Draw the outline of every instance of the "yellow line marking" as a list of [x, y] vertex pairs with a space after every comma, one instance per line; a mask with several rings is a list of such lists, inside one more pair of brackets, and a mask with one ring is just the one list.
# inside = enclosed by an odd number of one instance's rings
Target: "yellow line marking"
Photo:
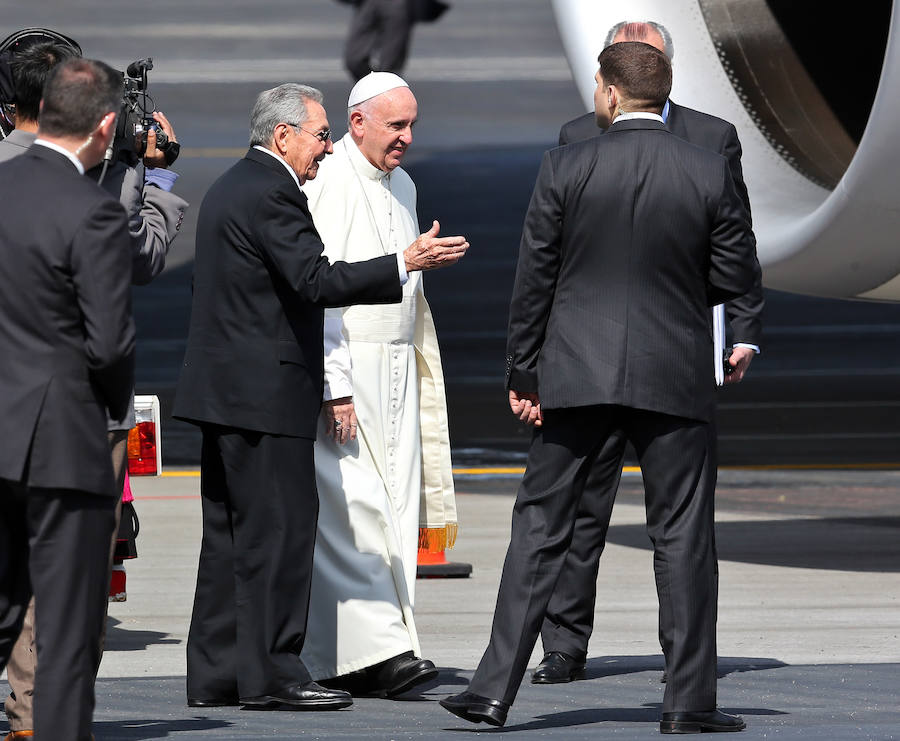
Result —
[[[759, 465], [719, 466], [724, 470], [832, 470], [895, 470], [900, 469], [900, 463], [821, 464], [779, 464]], [[452, 473], [458, 475], [513, 475], [524, 474], [525, 467], [480, 467], [478, 468], [453, 468]], [[176, 478], [187, 477], [200, 477], [200, 469], [186, 470], [171, 470], [163, 471], [159, 476]], [[640, 466], [625, 466], [622, 473], [640, 473]]]
[[887, 470], [900, 469], [900, 463], [862, 463], [830, 464], [821, 463], [815, 464], [771, 464], [728, 466], [720, 466], [719, 469], [736, 470]]
[[229, 159], [242, 158], [246, 153], [249, 147], [183, 147], [180, 151], [180, 157], [185, 158], [212, 158]]

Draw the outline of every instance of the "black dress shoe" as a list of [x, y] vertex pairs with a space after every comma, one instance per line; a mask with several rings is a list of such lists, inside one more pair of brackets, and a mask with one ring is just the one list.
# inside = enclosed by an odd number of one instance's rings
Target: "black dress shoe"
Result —
[[374, 667], [370, 668], [369, 673], [373, 678], [372, 691], [382, 697], [388, 698], [396, 696], [408, 691], [415, 686], [435, 679], [438, 675], [438, 671], [432, 661], [416, 657], [412, 651], [389, 659]]
[[501, 726], [505, 724], [510, 705], [502, 701], [488, 698], [469, 692], [464, 692], [446, 698], [439, 701], [440, 705], [453, 714], [473, 723], [485, 722], [494, 726]]
[[747, 726], [741, 717], [727, 714], [717, 710], [702, 712], [673, 712], [663, 713], [659, 731], [664, 734], [685, 734], [707, 732], [734, 732], [742, 730]]
[[282, 706], [298, 709], [319, 710], [336, 710], [350, 706], [353, 702], [352, 697], [345, 691], [326, 688], [312, 681], [286, 688], [272, 694], [253, 697], [240, 698], [240, 704], [248, 709], [270, 709]]
[[227, 697], [204, 699], [187, 697], [187, 706], [196, 708], [219, 707], [237, 706], [240, 704], [239, 699], [236, 697]]
[[577, 660], [566, 653], [555, 651], [546, 652], [541, 662], [532, 674], [531, 682], [537, 684], [565, 683], [585, 678], [585, 662]]

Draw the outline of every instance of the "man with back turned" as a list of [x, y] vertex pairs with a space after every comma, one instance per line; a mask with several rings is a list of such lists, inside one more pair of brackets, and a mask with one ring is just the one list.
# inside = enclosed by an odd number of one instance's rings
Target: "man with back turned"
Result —
[[[609, 514], [620, 480], [627, 445], [623, 434], [613, 434], [598, 456], [587, 481], [580, 505], [569, 551], [549, 603], [541, 632], [545, 656], [532, 674], [532, 684], [552, 684], [584, 678], [589, 639], [592, 635], [599, 563], [605, 544]], [[670, 99], [666, 102], [661, 115], [669, 131], [688, 142], [719, 153], [727, 159], [738, 195], [750, 211], [750, 204], [741, 163], [742, 147], [734, 125], [722, 119], [681, 105]], [[735, 384], [743, 379], [755, 354], [760, 352], [764, 298], [762, 285], [759, 281], [748, 293], [725, 303], [724, 310], [732, 329], [733, 343], [727, 361], [733, 370], [722, 378], [725, 385]], [[675, 54], [672, 39], [666, 27], [654, 22], [620, 22], [609, 30], [606, 44], [627, 41], [642, 41], [656, 47], [672, 61]], [[593, 111], [564, 124], [560, 129], [559, 144], [563, 145], [602, 135]], [[711, 478], [707, 485], [714, 488], [717, 475], [717, 436], [714, 422], [710, 426], [709, 457], [702, 475]], [[663, 642], [670, 626], [664, 615], [660, 625]], [[721, 357], [712, 359], [721, 366]]]
[[613, 44], [600, 54], [594, 103], [599, 125], [609, 129], [603, 136], [545, 153], [526, 218], [511, 307], [507, 351], [507, 382], [512, 413], [536, 427], [513, 513], [511, 541], [504, 566], [489, 645], [466, 692], [442, 700], [443, 707], [466, 720], [503, 726], [523, 676], [572, 535], [576, 513], [590, 467], [611, 433], [621, 428], [635, 448], [644, 474], [649, 532], [654, 544], [656, 580], [661, 610], [672, 616], [675, 628], [663, 648], [669, 670], [660, 729], [663, 733], [742, 729], [742, 719], [716, 711], [716, 563], [713, 545], [712, 489], [699, 483], [707, 453], [714, 389], [708, 376], [712, 347], [708, 307], [749, 291], [759, 271], [749, 216], [735, 190], [725, 157], [682, 141], [667, 131], [660, 115], [671, 88], [671, 66], [664, 53], [641, 41]]
[[0, 180], [8, 185], [0, 202], [0, 390], [0, 594], [0, 668], [6, 664], [32, 592], [37, 603], [38, 663], [35, 681], [34, 735], [56, 741], [83, 741], [89, 738], [101, 631], [107, 599], [109, 547], [117, 498], [107, 436], [107, 414], [121, 419], [132, 401], [134, 339], [130, 300], [132, 270], [127, 215], [118, 202], [82, 174], [100, 162], [112, 138], [122, 95], [122, 76], [101, 62], [76, 58], [57, 66], [45, 86], [36, 141], [26, 153], [0, 166]]
[[210, 187], [199, 212], [190, 335], [174, 405], [174, 415], [200, 426], [202, 432], [201, 477], [203, 540], [187, 653], [187, 691], [189, 707], [240, 705], [251, 708], [337, 709], [352, 704], [350, 694], [316, 685], [299, 656], [305, 637], [318, 504], [312, 451], [323, 393], [323, 307], [399, 302], [409, 272], [454, 264], [469, 246], [463, 237], [437, 237], [438, 222], [403, 251], [357, 263], [329, 262], [300, 186], [317, 175], [318, 164], [333, 148], [320, 91], [289, 83], [260, 93], [251, 113], [250, 151]]

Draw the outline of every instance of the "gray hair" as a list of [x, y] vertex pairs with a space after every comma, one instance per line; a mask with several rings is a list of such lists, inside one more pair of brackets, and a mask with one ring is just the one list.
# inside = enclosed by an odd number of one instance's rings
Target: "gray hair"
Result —
[[348, 108], [347, 117], [348, 126], [349, 127], [351, 115], [357, 111], [362, 112], [366, 117], [371, 117], [375, 100], [380, 96], [374, 96]]
[[[668, 30], [661, 24], [651, 21], [622, 21], [610, 28], [605, 41], [604, 48], [613, 43], [613, 39], [627, 26], [637, 26], [639, 25], [652, 28], [660, 35], [664, 43], [664, 52], [671, 62], [674, 57], [674, 48], [671, 36]], [[644, 41], [645, 37], [640, 34], [628, 33], [629, 28], [626, 32], [626, 41]]]
[[287, 83], [259, 93], [250, 115], [250, 146], [258, 145], [267, 146], [271, 143], [277, 123], [287, 123], [298, 126], [308, 119], [307, 100], [323, 105], [324, 97], [320, 90], [308, 86], [294, 83]]

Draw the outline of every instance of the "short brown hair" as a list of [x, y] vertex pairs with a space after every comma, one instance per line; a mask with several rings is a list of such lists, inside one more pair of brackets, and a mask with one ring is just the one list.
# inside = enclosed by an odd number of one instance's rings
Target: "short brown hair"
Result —
[[50, 74], [43, 91], [43, 103], [39, 117], [39, 134], [54, 136], [86, 136], [91, 133], [105, 115], [112, 111], [118, 113], [122, 105], [123, 87], [123, 76], [103, 62], [81, 58], [73, 58], [56, 66]]
[[619, 42], [606, 47], [599, 56], [600, 73], [606, 85], [615, 85], [620, 91], [625, 101], [639, 108], [662, 108], [671, 92], [672, 76], [671, 64], [665, 54], [649, 44], [641, 42]]

